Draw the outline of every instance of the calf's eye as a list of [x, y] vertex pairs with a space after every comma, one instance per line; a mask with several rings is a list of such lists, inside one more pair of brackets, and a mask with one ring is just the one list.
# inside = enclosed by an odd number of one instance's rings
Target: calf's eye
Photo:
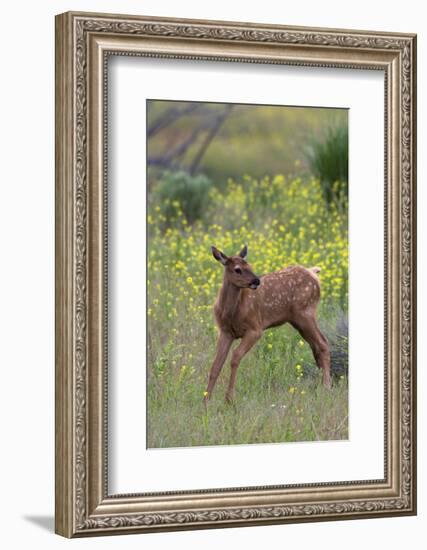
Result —
[[235, 271], [237, 274], [241, 274], [242, 272], [242, 271], [238, 266], [237, 268], [236, 266]]

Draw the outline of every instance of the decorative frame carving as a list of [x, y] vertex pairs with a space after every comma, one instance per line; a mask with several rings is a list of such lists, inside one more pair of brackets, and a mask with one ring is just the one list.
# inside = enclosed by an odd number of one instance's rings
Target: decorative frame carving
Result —
[[[56, 532], [66, 537], [153, 531], [416, 514], [416, 334], [415, 330], [416, 286], [415, 182], [416, 170], [416, 36], [408, 34], [287, 27], [228, 22], [200, 21], [68, 12], [56, 17], [56, 512]], [[386, 378], [385, 479], [359, 482], [308, 484], [296, 486], [265, 487], [109, 496], [107, 488], [106, 417], [106, 388], [105, 251], [106, 60], [108, 55], [130, 55], [255, 63], [294, 64], [303, 66], [361, 68], [385, 71], [386, 272]]]

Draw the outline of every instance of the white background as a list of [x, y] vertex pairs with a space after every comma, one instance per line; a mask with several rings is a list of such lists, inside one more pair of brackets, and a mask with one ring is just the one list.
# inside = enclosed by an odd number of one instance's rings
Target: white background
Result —
[[[419, 516], [415, 517], [204, 531], [91, 539], [68, 541], [53, 535], [54, 485], [54, 317], [53, 309], [54, 267], [54, 31], [53, 14], [70, 9], [183, 17], [242, 20], [258, 22], [419, 32], [419, 60], [418, 89], [421, 98], [426, 88], [422, 2], [409, 0], [403, 4], [384, 1], [348, 3], [325, 0], [321, 3], [307, 0], [285, 4], [272, 0], [249, 2], [243, 0], [211, 2], [152, 0], [142, 2], [99, 0], [33, 3], [17, 1], [3, 5], [2, 24], [1, 148], [2, 153], [1, 168], [0, 229], [2, 254], [0, 296], [2, 348], [0, 401], [2, 448], [0, 473], [2, 534], [2, 546], [6, 548], [62, 548], [68, 545], [81, 548], [141, 548], [144, 544], [151, 549], [161, 549], [168, 545], [180, 548], [211, 548], [241, 546], [254, 549], [262, 546], [297, 548], [358, 549], [379, 546], [392, 550], [404, 547], [420, 549], [427, 526], [425, 499], [427, 489], [425, 472], [426, 414], [425, 400], [419, 398]], [[424, 395], [426, 390], [425, 359], [425, 310], [427, 306], [423, 281], [426, 277], [425, 240], [426, 226], [422, 215], [427, 206], [424, 186], [425, 162], [421, 155], [425, 148], [426, 111], [420, 100], [419, 110], [419, 250], [419, 395]]]
[[[383, 273], [384, 181], [384, 73], [376, 71], [360, 71], [227, 63], [203, 63], [191, 61], [117, 57], [110, 61], [109, 166], [110, 209], [109, 228], [109, 312], [110, 322], [109, 345], [109, 467], [109, 490], [110, 494], [206, 488], [274, 485], [298, 483], [377, 479], [384, 477], [383, 415], [384, 405]], [[349, 440], [345, 441], [159, 449], [145, 449], [146, 407], [145, 389], [146, 377], [145, 323], [146, 296], [145, 213], [145, 100], [151, 98], [296, 105], [349, 108], [350, 174], [350, 267]], [[366, 317], [366, 303], [370, 308], [370, 315]]]

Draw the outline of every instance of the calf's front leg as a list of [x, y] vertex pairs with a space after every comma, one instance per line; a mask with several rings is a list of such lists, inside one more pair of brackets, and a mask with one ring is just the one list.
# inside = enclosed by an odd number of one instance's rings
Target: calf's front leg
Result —
[[226, 393], [226, 401], [230, 403], [233, 401], [235, 383], [236, 379], [237, 370], [239, 366], [241, 360], [246, 354], [255, 344], [261, 336], [262, 332], [260, 331], [251, 330], [246, 333], [243, 337], [240, 343], [237, 348], [233, 352], [231, 362], [231, 372], [228, 389]]
[[217, 346], [216, 355], [211, 368], [209, 374], [207, 389], [205, 393], [204, 397], [205, 403], [209, 400], [218, 377], [224, 364], [233, 341], [233, 337], [229, 334], [224, 332], [220, 332], [217, 342]]

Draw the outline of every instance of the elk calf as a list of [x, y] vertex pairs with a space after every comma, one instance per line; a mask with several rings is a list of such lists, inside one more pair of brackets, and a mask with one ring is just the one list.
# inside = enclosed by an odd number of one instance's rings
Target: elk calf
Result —
[[224, 266], [223, 282], [214, 307], [215, 316], [219, 331], [216, 354], [209, 375], [208, 385], [205, 394], [205, 400], [209, 399], [221, 370], [234, 340], [241, 339], [240, 344], [233, 350], [231, 361], [231, 374], [226, 397], [227, 401], [232, 402], [237, 370], [241, 360], [259, 339], [265, 329], [290, 323], [310, 345], [317, 365], [323, 372], [323, 385], [330, 387], [330, 355], [328, 341], [319, 329], [316, 319], [316, 310], [320, 297], [320, 283], [317, 275], [321, 268], [314, 267], [309, 269], [301, 266], [292, 266], [257, 278], [246, 260], [248, 246], [244, 247], [238, 255], [229, 257], [215, 247], [211, 247], [214, 258]]

